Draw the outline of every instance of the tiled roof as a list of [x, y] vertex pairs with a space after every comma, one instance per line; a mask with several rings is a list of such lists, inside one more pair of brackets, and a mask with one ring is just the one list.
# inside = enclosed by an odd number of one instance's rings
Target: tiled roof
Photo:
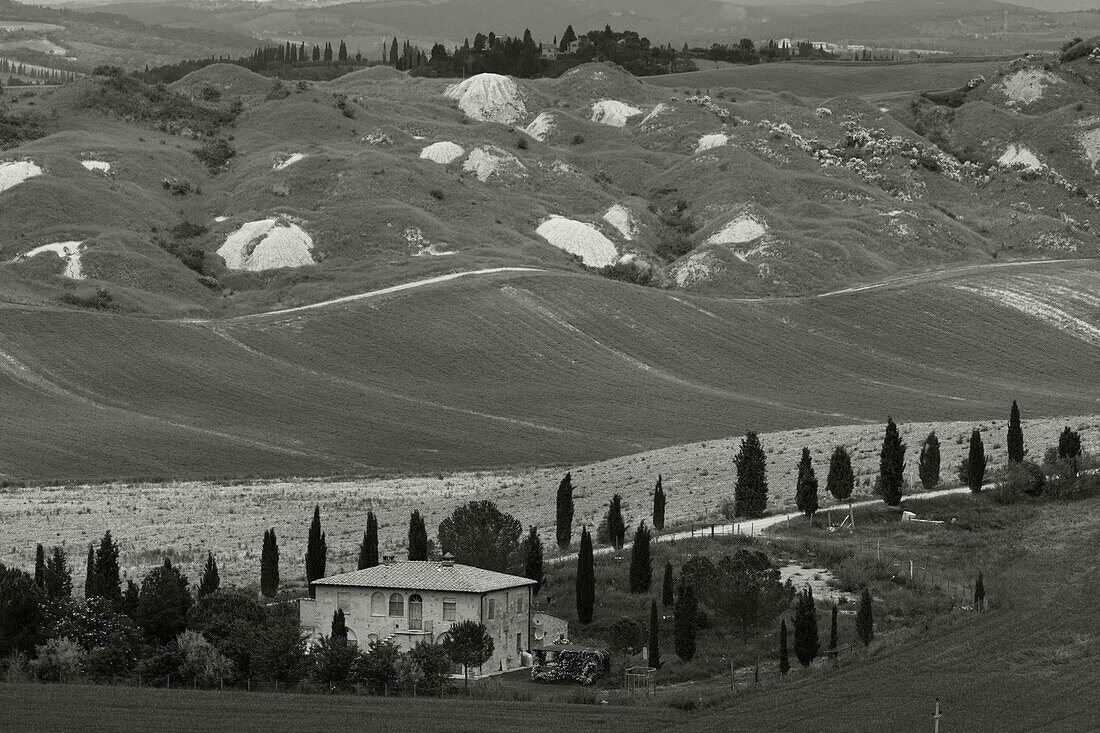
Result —
[[446, 568], [437, 561], [408, 561], [379, 565], [374, 567], [315, 580], [316, 585], [340, 586], [480, 593], [536, 584], [531, 579], [458, 564]]

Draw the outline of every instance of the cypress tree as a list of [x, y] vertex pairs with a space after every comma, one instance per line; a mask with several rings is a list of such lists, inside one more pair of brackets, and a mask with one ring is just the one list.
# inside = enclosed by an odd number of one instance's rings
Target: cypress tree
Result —
[[662, 476], [659, 474], [654, 492], [653, 503], [653, 512], [652, 519], [654, 528], [660, 531], [664, 529], [665, 521], [665, 513], [666, 499], [662, 484]]
[[576, 575], [576, 598], [578, 621], [585, 626], [590, 623], [593, 615], [595, 586], [593, 550], [591, 538], [586, 527], [582, 527]]
[[974, 428], [970, 438], [967, 465], [967, 484], [972, 492], [977, 493], [981, 491], [985, 473], [986, 461], [984, 446], [979, 429]]
[[855, 483], [854, 475], [849, 454], [844, 447], [838, 445], [834, 450], [830, 460], [830, 466], [827, 478], [827, 489], [837, 501], [847, 501], [849, 505], [849, 512], [851, 516], [851, 499]]
[[543, 548], [536, 526], [529, 526], [529, 532], [521, 544], [521, 548], [524, 559], [524, 577], [536, 581], [532, 594], [537, 595], [544, 580], [544, 571]]
[[649, 591], [652, 581], [652, 567], [650, 549], [651, 534], [643, 519], [639, 524], [633, 540], [629, 570], [629, 585], [631, 593], [643, 593]]
[[276, 535], [273, 528], [265, 531], [261, 559], [260, 582], [262, 596], [275, 598], [280, 584], [279, 569], [279, 552]]
[[341, 609], [337, 609], [333, 615], [331, 627], [330, 639], [337, 644], [346, 645], [348, 638], [348, 630], [346, 624], [345, 612]]
[[139, 586], [132, 581], [128, 579], [121, 606], [122, 613], [132, 619], [136, 619], [140, 593]]
[[677, 596], [674, 613], [674, 627], [675, 635], [674, 642], [676, 655], [683, 661], [689, 661], [694, 657], [696, 650], [695, 636], [696, 630], [697, 604], [694, 591], [691, 585], [685, 582], [681, 576], [680, 586]]
[[337, 58], [339, 62], [346, 62], [348, 58], [348, 53], [347, 48], [344, 41], [341, 39], [339, 46]]
[[978, 576], [974, 588], [974, 594], [975, 610], [979, 612], [984, 612], [985, 606], [985, 598], [984, 581], [982, 571], [979, 570]]
[[819, 507], [818, 500], [818, 482], [816, 478], [809, 449], [804, 446], [798, 468], [798, 474], [796, 486], [796, 500], [797, 508], [808, 517], [812, 519]]
[[1013, 400], [1010, 413], [1009, 425], [1007, 435], [1007, 455], [1009, 463], [1019, 463], [1023, 461], [1025, 452], [1019, 409], [1016, 401]]
[[829, 653], [829, 658], [835, 662], [837, 653], [838, 606], [834, 603], [831, 610], [830, 640], [828, 649]]
[[105, 533], [95, 554], [94, 568], [95, 572], [95, 595], [105, 598], [117, 606], [122, 601], [122, 593], [119, 561], [119, 547], [113, 540], [111, 533], [108, 529]]
[[620, 494], [616, 493], [613, 496], [609, 504], [606, 520], [609, 538], [613, 547], [617, 550], [621, 550], [625, 543], [625, 534], [626, 530], [621, 509], [622, 500]]
[[396, 68], [398, 65], [398, 44], [395, 36], [390, 47], [389, 58], [389, 65]]
[[98, 595], [95, 571], [95, 561], [94, 546], [90, 544], [87, 557], [87, 562], [86, 577], [84, 587], [84, 594], [86, 599], [94, 597]]
[[72, 579], [65, 551], [60, 547], [54, 547], [52, 554], [46, 561], [44, 583], [46, 593], [48, 598], [55, 599], [71, 597], [72, 589]]
[[762, 516], [766, 507], [768, 490], [766, 474], [766, 455], [756, 432], [748, 432], [741, 442], [739, 451], [734, 460], [737, 470], [734, 501], [734, 516], [750, 518]]
[[661, 667], [661, 661], [659, 641], [659, 618], [657, 603], [655, 599], [651, 599], [651, 606], [649, 630], [648, 657], [648, 662], [650, 667], [658, 669]]
[[198, 593], [198, 597], [201, 598], [218, 590], [220, 586], [220, 578], [218, 568], [212, 552], [208, 552], [208, 556], [200, 582]]
[[1058, 453], [1059, 459], [1066, 462], [1071, 473], [1072, 477], [1076, 477], [1078, 472], [1078, 457], [1081, 452], [1081, 442], [1079, 432], [1071, 430], [1070, 426], [1066, 426], [1059, 437], [1058, 448]]
[[415, 510], [411, 513], [408, 534], [407, 545], [408, 559], [412, 561], [416, 560], [423, 561], [428, 559], [428, 541], [425, 523], [419, 510]]
[[39, 542], [36, 547], [36, 554], [34, 576], [34, 584], [40, 589], [45, 589], [45, 584], [46, 564], [44, 546]]
[[573, 490], [571, 480], [571, 473], [567, 472], [559, 484], [556, 499], [556, 540], [559, 547], [563, 551], [569, 547], [571, 543], [572, 524], [574, 513]]
[[808, 586], [798, 597], [796, 604], [793, 622], [794, 628], [794, 647], [796, 656], [802, 667], [808, 667], [816, 657], [820, 647], [815, 604], [811, 590]]
[[779, 668], [782, 675], [786, 675], [790, 669], [790, 665], [788, 647], [788, 640], [787, 627], [785, 621], [781, 619], [779, 649]]
[[887, 506], [899, 506], [902, 498], [902, 492], [905, 445], [902, 443], [898, 429], [892, 417], [888, 417], [888, 422], [886, 428], [880, 455], [879, 492]]
[[671, 561], [666, 561], [663, 579], [662, 590], [662, 605], [665, 607], [670, 607], [674, 605], [673, 568]]
[[313, 44], [311, 57], [313, 62], [319, 62], [321, 54], [319, 46], [317, 44]]
[[868, 588], [864, 587], [862, 593], [856, 619], [857, 635], [866, 647], [874, 637], [873, 624], [873, 615], [872, 600], [870, 592]]
[[324, 577], [325, 573], [327, 549], [325, 534], [321, 529], [319, 505], [315, 505], [315, 511], [308, 532], [306, 556], [305, 560], [306, 578], [311, 598], [315, 598], [315, 590], [313, 582]]
[[922, 444], [919, 460], [918, 471], [920, 479], [925, 490], [931, 491], [940, 482], [940, 448], [938, 438], [932, 430]]
[[366, 524], [367, 524], [359, 550], [357, 566], [360, 570], [373, 567], [378, 565], [378, 533], [377, 520], [372, 510], [368, 512]]

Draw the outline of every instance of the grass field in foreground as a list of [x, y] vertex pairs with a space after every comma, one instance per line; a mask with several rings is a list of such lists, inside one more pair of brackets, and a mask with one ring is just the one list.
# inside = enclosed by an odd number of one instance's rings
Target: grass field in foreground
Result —
[[[933, 282], [817, 299], [740, 302], [680, 295], [577, 275], [545, 272], [454, 281], [351, 304], [279, 317], [197, 324], [101, 314], [10, 308], [0, 323], [0, 427], [7, 437], [0, 461], [0, 478], [75, 482], [117, 477], [181, 478], [434, 472], [552, 464], [574, 465], [659, 447], [762, 431], [862, 422], [981, 419], [1000, 417], [1016, 398], [1031, 416], [1090, 414], [1099, 406], [1095, 346], [1048, 323], [978, 294]], [[1097, 265], [1062, 265], [1068, 277]]]
[[969, 79], [979, 76], [990, 76], [997, 68], [1008, 65], [1003, 61], [967, 61], [951, 63], [929, 62], [900, 64], [834, 65], [824, 64], [774, 63], [707, 70], [701, 61], [702, 71], [647, 78], [647, 83], [665, 87], [715, 90], [730, 87], [792, 93], [806, 98], [825, 99], [837, 96], [890, 94], [962, 87]]

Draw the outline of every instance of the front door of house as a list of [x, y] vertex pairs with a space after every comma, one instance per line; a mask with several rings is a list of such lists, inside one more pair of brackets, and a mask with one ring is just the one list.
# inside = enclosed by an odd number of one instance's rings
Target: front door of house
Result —
[[408, 607], [409, 615], [409, 629], [412, 631], [419, 631], [423, 630], [423, 606], [422, 597], [418, 594], [414, 594], [409, 599]]

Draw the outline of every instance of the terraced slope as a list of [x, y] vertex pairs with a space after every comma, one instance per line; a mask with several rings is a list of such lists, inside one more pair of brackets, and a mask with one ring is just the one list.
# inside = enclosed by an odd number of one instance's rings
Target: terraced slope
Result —
[[[1000, 415], [1013, 398], [1028, 403], [1031, 415], [1084, 414], [1100, 408], [1096, 377], [1096, 345], [1080, 335], [974, 292], [1002, 275], [967, 270], [959, 279], [896, 285], [825, 298], [744, 302], [677, 294], [554, 272], [504, 273], [458, 279], [359, 301], [275, 316], [203, 322], [165, 321], [110, 314], [5, 307], [0, 325], [3, 359], [0, 390], [10, 408], [0, 413], [6, 441], [3, 472], [11, 477], [43, 479], [170, 475], [184, 477], [418, 471], [587, 461], [640, 450], [743, 432], [880, 420], [889, 413], [902, 420], [941, 420]], [[1096, 279], [1095, 265], [1058, 263], [1031, 268], [1088, 288]], [[1100, 311], [1081, 312], [1096, 328]]]

